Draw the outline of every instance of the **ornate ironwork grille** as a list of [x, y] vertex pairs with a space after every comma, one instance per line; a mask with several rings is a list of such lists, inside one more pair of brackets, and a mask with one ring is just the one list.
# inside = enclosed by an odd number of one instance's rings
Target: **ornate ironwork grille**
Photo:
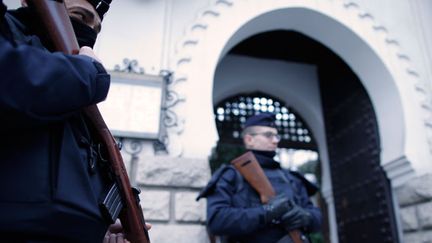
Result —
[[292, 108], [288, 107], [281, 101], [264, 93], [257, 92], [248, 94], [240, 94], [226, 99], [218, 103], [215, 108], [215, 118], [220, 140], [226, 143], [236, 145], [242, 144], [241, 132], [245, 121], [250, 116], [264, 112], [268, 112], [276, 114], [276, 124], [278, 131], [282, 138], [279, 147], [289, 148], [316, 149], [316, 143], [310, 131], [303, 120]]

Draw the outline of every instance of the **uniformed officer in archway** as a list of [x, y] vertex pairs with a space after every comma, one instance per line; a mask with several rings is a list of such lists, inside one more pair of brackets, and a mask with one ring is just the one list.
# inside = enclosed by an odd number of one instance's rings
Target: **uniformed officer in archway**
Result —
[[300, 175], [281, 169], [279, 163], [273, 160], [278, 143], [280, 139], [275, 126], [275, 115], [268, 113], [263, 113], [250, 117], [246, 122], [242, 134], [245, 147], [254, 154], [276, 192], [277, 196], [266, 205], [261, 204], [259, 196], [255, 191], [232, 166], [225, 166], [216, 171], [208, 184], [201, 192], [198, 198], [207, 197], [207, 222], [209, 230], [212, 234], [219, 235], [227, 242], [263, 243], [284, 242], [293, 242], [287, 233], [292, 230], [300, 230], [304, 232], [311, 232], [320, 230], [322, 217], [319, 209], [313, 205], [309, 198], [307, 190], [312, 191], [316, 189]]

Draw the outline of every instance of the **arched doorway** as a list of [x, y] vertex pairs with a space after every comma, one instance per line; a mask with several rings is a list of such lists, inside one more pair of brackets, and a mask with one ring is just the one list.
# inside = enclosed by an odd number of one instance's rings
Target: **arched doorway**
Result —
[[[217, 133], [212, 110], [214, 103], [210, 97], [218, 97], [222, 94], [237, 92], [242, 84], [230, 85], [228, 90], [216, 91], [213, 85], [216, 68], [232, 48], [246, 39], [260, 33], [277, 30], [295, 30], [316, 40], [333, 51], [346, 62], [359, 79], [367, 92], [375, 110], [381, 146], [380, 161], [393, 188], [403, 184], [416, 173], [426, 173], [431, 170], [426, 165], [429, 152], [425, 126], [421, 117], [427, 112], [420, 105], [419, 95], [414, 86], [418, 80], [407, 72], [404, 63], [398, 57], [398, 47], [387, 41], [388, 35], [370, 18], [365, 16], [357, 4], [346, 4], [342, 2], [334, 1], [319, 4], [305, 0], [296, 1], [282, 0], [268, 1], [272, 4], [260, 4], [259, 0], [245, 1], [218, 1], [205, 9], [197, 20], [192, 23], [189, 31], [179, 43], [173, 63], [176, 63], [176, 83], [180, 84], [174, 89], [187, 98], [187, 106], [177, 106], [176, 110], [182, 118], [188, 118], [181, 130], [175, 129], [169, 134], [184, 147], [181, 151], [183, 156], [196, 156], [207, 157], [217, 141]], [[330, 174], [330, 167], [323, 119], [316, 116], [316, 111], [302, 107], [303, 116], [316, 136], [322, 161], [324, 181], [322, 191], [329, 206], [329, 219], [331, 242], [337, 242], [337, 226]], [[203, 131], [208, 131], [205, 141], [192, 142]], [[205, 111], [199, 116], [193, 115], [196, 110]], [[191, 92], [197, 89], [201, 92]]]
[[[227, 56], [234, 55], [246, 56], [261, 64], [254, 66], [253, 62], [240, 58], [234, 59], [245, 66], [251, 65], [243, 69], [233, 63], [234, 58], [227, 58], [228, 66], [223, 58], [216, 72], [214, 85], [216, 93], [229, 83], [230, 74], [236, 79], [242, 79], [243, 87], [238, 87], [237, 91], [252, 89], [257, 87], [272, 86], [267, 91], [272, 93], [284, 94], [296, 92], [303, 93], [303, 100], [298, 101], [310, 110], [317, 106], [323, 106], [322, 112], [326, 134], [333, 192], [339, 242], [398, 242], [398, 236], [391, 192], [391, 187], [384, 171], [380, 165], [380, 139], [375, 112], [369, 97], [358, 78], [345, 62], [330, 50], [318, 42], [300, 33], [293, 31], [272, 31], [258, 34], [245, 40], [230, 50]], [[299, 63], [316, 67], [311, 71], [316, 73], [321, 98], [319, 103], [309, 102], [308, 98], [312, 92], [312, 88], [302, 90], [298, 89], [299, 82], [311, 82], [298, 76], [295, 81], [282, 79], [273, 84], [267, 80], [276, 78], [281, 75], [273, 75], [278, 70], [272, 69], [274, 60], [291, 63]], [[220, 139], [227, 141], [235, 141], [239, 134], [239, 121], [225, 123], [217, 122]], [[227, 109], [222, 108], [221, 104], [230, 102], [235, 98], [227, 98], [220, 101], [216, 109], [220, 108], [223, 115]], [[249, 76], [245, 73], [256, 72], [257, 66], [262, 66], [262, 77], [256, 79], [260, 74]], [[296, 73], [301, 67], [294, 67]], [[240, 95], [236, 99], [246, 99]], [[216, 119], [218, 119], [218, 110], [216, 110]], [[241, 121], [241, 116], [234, 116]]]

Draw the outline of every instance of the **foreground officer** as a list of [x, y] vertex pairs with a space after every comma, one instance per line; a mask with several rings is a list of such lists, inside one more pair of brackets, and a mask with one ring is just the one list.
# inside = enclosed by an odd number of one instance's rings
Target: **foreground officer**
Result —
[[72, 56], [47, 51], [44, 32], [31, 9], [25, 8], [7, 12], [2, 0], [0, 0], [0, 115], [1, 119], [0, 132], [1, 137], [0, 146], [0, 238], [2, 242], [102, 242], [109, 223], [103, 217], [98, 206], [110, 181], [107, 176], [106, 169], [99, 159], [97, 142], [92, 135], [92, 130], [81, 112], [82, 108], [95, 104], [105, 99], [111, 79], [91, 49], [95, 41], [103, 15], [108, 9], [110, 1], [84, 0], [65, 0], [66, 4], [73, 21], [74, 29], [81, 46], [80, 55]]
[[318, 231], [321, 226], [321, 211], [310, 202], [306, 188], [315, 190], [312, 185], [299, 175], [281, 169], [279, 163], [273, 160], [278, 143], [280, 139], [274, 124], [275, 118], [274, 114], [264, 113], [249, 118], [246, 122], [242, 135], [246, 149], [252, 151], [260, 164], [276, 192], [277, 196], [266, 205], [261, 204], [259, 196], [234, 168], [230, 166], [225, 166], [215, 172], [207, 187], [203, 189], [198, 198], [207, 197], [207, 209], [208, 227], [211, 233], [223, 236], [225, 241], [230, 242], [265, 243], [281, 242], [293, 242], [287, 235], [290, 230], [301, 230], [305, 232]]

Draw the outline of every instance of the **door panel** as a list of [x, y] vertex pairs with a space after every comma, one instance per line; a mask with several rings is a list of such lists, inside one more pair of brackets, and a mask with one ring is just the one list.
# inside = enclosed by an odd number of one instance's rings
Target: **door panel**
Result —
[[320, 84], [330, 163], [332, 183], [335, 205], [339, 239], [343, 243], [398, 242], [390, 184], [380, 164], [380, 140], [373, 106], [366, 92], [357, 78], [346, 66], [341, 65], [336, 68], [332, 66], [322, 66], [319, 71]]

